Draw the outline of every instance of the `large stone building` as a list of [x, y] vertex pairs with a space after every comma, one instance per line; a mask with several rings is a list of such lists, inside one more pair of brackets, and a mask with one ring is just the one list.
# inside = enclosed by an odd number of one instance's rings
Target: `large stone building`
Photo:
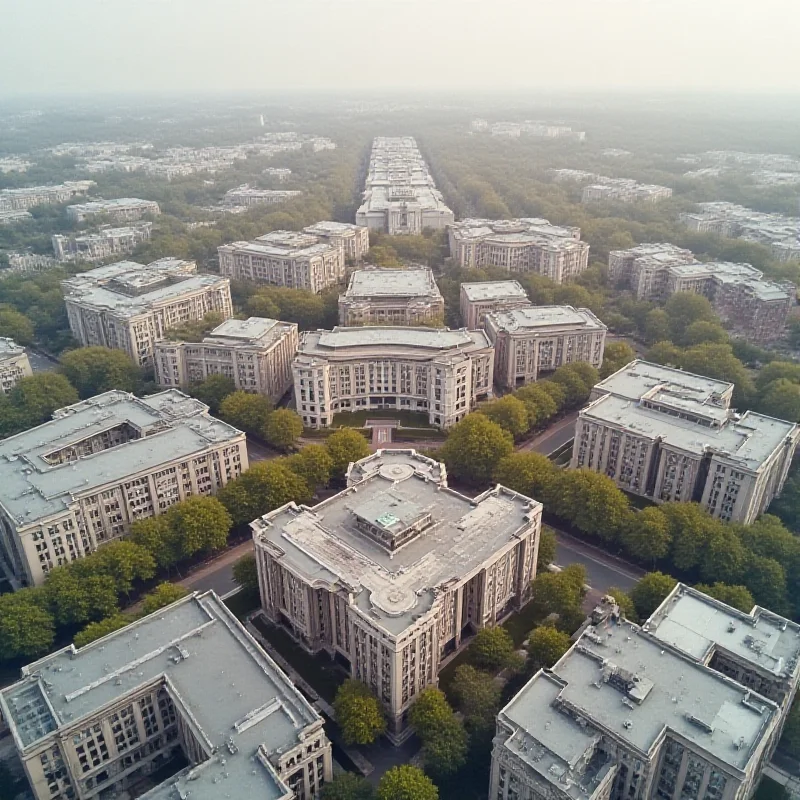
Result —
[[477, 268], [496, 267], [515, 273], [532, 273], [542, 275], [558, 283], [574, 278], [588, 267], [589, 244], [580, 240], [580, 228], [555, 226], [544, 219], [529, 219], [498, 220], [471, 219], [452, 224], [448, 227], [450, 254], [460, 268]]
[[444, 301], [430, 269], [424, 268], [386, 269], [376, 268], [357, 270], [352, 273], [345, 293], [340, 295], [338, 305], [340, 326], [371, 325], [424, 325], [441, 326], [444, 322]]
[[77, 235], [53, 234], [52, 242], [56, 260], [63, 262], [76, 261], [94, 262], [119, 255], [129, 254], [140, 244], [150, 240], [152, 232], [152, 222], [141, 222], [131, 226], [112, 228], [102, 228], [95, 232]]
[[280, 203], [301, 196], [302, 192], [295, 190], [274, 190], [253, 188], [245, 184], [235, 189], [229, 190], [224, 197], [224, 204], [230, 206], [242, 206], [247, 207], [259, 205], [268, 205]]
[[335, 328], [331, 331], [306, 332], [302, 335], [298, 354], [293, 364], [295, 402], [298, 411], [307, 427], [330, 427], [336, 413], [380, 409], [394, 409], [427, 414], [430, 424], [443, 428], [451, 427], [473, 409], [477, 401], [491, 397], [494, 350], [485, 332], [479, 331], [384, 326], [376, 327]]
[[485, 317], [488, 313], [512, 310], [530, 305], [530, 301], [526, 292], [518, 281], [509, 280], [507, 281], [493, 281], [469, 283], [462, 283], [460, 289], [460, 309], [462, 324], [469, 329], [474, 329], [483, 327]]
[[793, 623], [757, 606], [750, 614], [742, 613], [680, 584], [641, 628], [613, 614], [589, 627], [551, 670], [540, 670], [498, 715], [492, 762], [489, 800], [749, 800], [775, 747], [798, 682], [799, 628]]
[[271, 621], [286, 627], [307, 650], [325, 651], [348, 666], [351, 676], [369, 685], [387, 709], [389, 737], [398, 742], [408, 735], [407, 712], [423, 689], [436, 684], [441, 658], [457, 650], [466, 634], [495, 624], [528, 599], [530, 582], [536, 574], [542, 505], [499, 485], [471, 499], [448, 488], [442, 466], [411, 451], [381, 451], [351, 467], [349, 488], [311, 508], [290, 503], [252, 522], [262, 606]]
[[6, 394], [12, 390], [19, 380], [32, 375], [32, 371], [29, 360], [24, 348], [16, 344], [12, 339], [5, 337], [0, 337], [0, 393]]
[[597, 369], [602, 363], [607, 327], [588, 309], [568, 306], [529, 306], [506, 311], [487, 313], [484, 322], [485, 330], [495, 349], [494, 366], [495, 381], [500, 386], [511, 388], [537, 380], [542, 372], [550, 372], [565, 364], [580, 361], [587, 362]]
[[252, 317], [246, 320], [230, 319], [217, 326], [201, 343], [163, 340], [154, 346], [154, 364], [156, 381], [159, 385], [179, 387], [202, 381], [212, 375], [222, 375], [233, 380], [237, 390], [261, 394], [276, 402], [292, 387], [292, 361], [297, 351], [299, 340], [297, 324], [264, 318]]
[[88, 800], [111, 797], [141, 798], [145, 800], [219, 800], [224, 797], [269, 800], [311, 800], [332, 776], [331, 746], [324, 732], [322, 718], [213, 592], [191, 595], [77, 650], [73, 644], [23, 668], [21, 680], [0, 692], [0, 706], [36, 800]]
[[77, 196], [86, 195], [95, 182], [88, 181], [68, 181], [63, 184], [0, 190], [0, 211], [23, 211], [36, 206], [63, 203]]
[[97, 215], [107, 216], [117, 222], [135, 221], [146, 215], [160, 215], [160, 208], [157, 202], [134, 198], [117, 198], [109, 200], [101, 200], [68, 206], [66, 210], [69, 219], [79, 223]]
[[374, 139], [362, 203], [356, 214], [356, 224], [374, 230], [392, 234], [420, 234], [427, 228], [442, 230], [454, 221], [453, 212], [446, 206], [413, 137], [379, 137]]
[[165, 258], [145, 266], [132, 262], [121, 262], [84, 272], [62, 282], [70, 327], [74, 337], [84, 346], [98, 345], [123, 350], [140, 366], [152, 365], [154, 345], [165, 338], [166, 331], [187, 322], [201, 320], [210, 312], [219, 313], [226, 319], [233, 315], [229, 279], [209, 274], [196, 274], [196, 262]]
[[303, 232], [316, 236], [322, 241], [343, 248], [346, 262], [355, 264], [360, 263], [369, 250], [369, 228], [352, 224], [332, 221], [321, 221], [305, 228]]
[[40, 585], [51, 569], [81, 557], [126, 534], [135, 520], [157, 515], [188, 496], [212, 494], [249, 467], [244, 433], [208, 415], [208, 407], [174, 389], [140, 399], [121, 391], [111, 391], [53, 412], [53, 420], [0, 441], [0, 555], [17, 584]]
[[318, 293], [343, 281], [346, 273], [345, 252], [342, 242], [332, 243], [307, 232], [274, 231], [249, 242], [242, 241], [220, 246], [218, 250], [220, 271], [222, 275], [238, 280], [246, 280], [288, 288], [303, 289]]
[[552, 169], [548, 171], [555, 182], [570, 182], [586, 184], [582, 192], [582, 202], [587, 202], [611, 200], [620, 202], [633, 203], [639, 202], [654, 203], [671, 197], [673, 193], [672, 188], [656, 185], [642, 184], [632, 179], [610, 177], [582, 170], [572, 169]]
[[609, 275], [612, 279], [629, 284], [640, 300], [664, 300], [676, 292], [690, 292], [704, 295], [710, 300], [715, 310], [733, 333], [759, 343], [766, 343], [782, 336], [789, 312], [796, 302], [796, 287], [789, 281], [775, 282], [764, 279], [761, 272], [750, 265], [724, 262], [698, 263], [692, 253], [670, 244], [646, 244], [622, 251], [612, 251], [609, 256]]
[[611, 477], [621, 489], [657, 501], [697, 502], [714, 517], [750, 525], [782, 490], [800, 435], [800, 426], [750, 411], [738, 415], [730, 407], [733, 384], [642, 361], [635, 360], [594, 387], [591, 403], [579, 413], [570, 467], [591, 469]]

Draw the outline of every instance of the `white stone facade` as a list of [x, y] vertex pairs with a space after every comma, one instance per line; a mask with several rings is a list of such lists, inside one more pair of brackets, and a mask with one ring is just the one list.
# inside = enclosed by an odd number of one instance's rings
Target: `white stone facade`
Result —
[[80, 223], [96, 215], [105, 215], [117, 222], [135, 221], [146, 215], [160, 215], [160, 208], [157, 202], [133, 198], [117, 198], [110, 200], [103, 200], [68, 206], [66, 210], [68, 218], [73, 221]]
[[32, 376], [32, 371], [27, 354], [24, 348], [16, 344], [12, 339], [5, 337], [0, 337], [0, 393], [5, 394], [11, 391], [21, 378]]
[[142, 222], [131, 226], [116, 228], [102, 228], [98, 231], [80, 235], [53, 234], [52, 242], [56, 260], [61, 262], [78, 261], [96, 262], [113, 256], [131, 253], [140, 244], [150, 240], [152, 233], [152, 222]]
[[77, 196], [84, 195], [95, 185], [95, 181], [67, 181], [62, 184], [24, 188], [0, 190], [0, 211], [23, 211], [36, 206], [63, 203]]
[[329, 221], [321, 221], [305, 228], [303, 232], [316, 236], [323, 242], [342, 247], [346, 262], [356, 264], [360, 263], [369, 250], [369, 228], [352, 224]]
[[487, 281], [489, 282], [462, 283], [460, 289], [460, 309], [462, 324], [469, 329], [475, 329], [483, 327], [485, 317], [488, 313], [512, 310], [530, 305], [530, 301], [526, 292], [518, 281]]

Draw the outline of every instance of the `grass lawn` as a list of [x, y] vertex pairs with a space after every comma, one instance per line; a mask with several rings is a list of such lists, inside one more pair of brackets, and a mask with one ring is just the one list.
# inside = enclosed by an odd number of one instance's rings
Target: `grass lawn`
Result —
[[403, 427], [420, 428], [430, 428], [428, 414], [403, 410], [380, 409], [378, 410], [362, 410], [351, 412], [341, 412], [333, 416], [332, 427], [342, 426], [361, 428], [368, 419], [380, 419], [397, 420]]

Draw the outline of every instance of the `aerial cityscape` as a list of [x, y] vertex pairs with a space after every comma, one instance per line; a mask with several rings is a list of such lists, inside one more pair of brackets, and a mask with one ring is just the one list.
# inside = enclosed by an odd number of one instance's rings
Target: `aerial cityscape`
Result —
[[449, 0], [290, 4], [145, 2], [134, 16], [110, 3], [11, 2], [0, 70], [9, 80], [0, 89], [0, 800], [800, 800], [800, 111], [796, 35], [800, 12], [767, 0], [756, 15], [734, 0], [722, 15], [709, 1], [641, 4], [638, 0], [471, 4]]

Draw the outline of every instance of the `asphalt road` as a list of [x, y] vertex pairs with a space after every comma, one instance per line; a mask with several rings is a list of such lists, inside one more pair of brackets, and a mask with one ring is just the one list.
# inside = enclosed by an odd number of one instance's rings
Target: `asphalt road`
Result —
[[587, 581], [594, 591], [601, 595], [611, 586], [628, 591], [645, 572], [641, 569], [604, 552], [600, 549], [585, 543], [565, 533], [556, 531], [557, 542], [555, 563], [562, 567], [575, 563], [581, 563], [586, 567]]
[[576, 420], [578, 416], [578, 412], [573, 412], [530, 441], [522, 445], [518, 450], [525, 451], [533, 451], [545, 455], [549, 455], [573, 439]]

